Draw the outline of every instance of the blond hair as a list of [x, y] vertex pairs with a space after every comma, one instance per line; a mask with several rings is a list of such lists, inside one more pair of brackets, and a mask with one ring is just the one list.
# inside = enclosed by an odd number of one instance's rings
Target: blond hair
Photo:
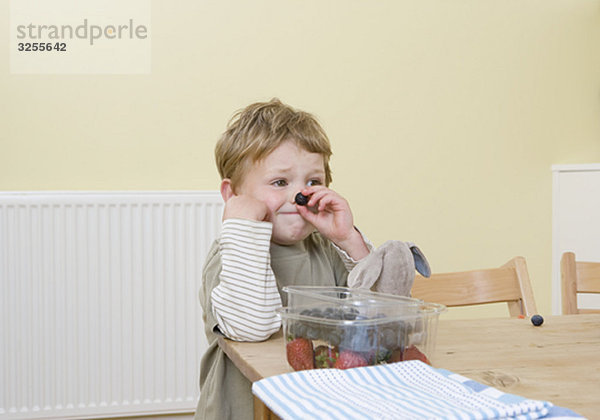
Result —
[[324, 158], [325, 174], [325, 186], [331, 182], [331, 172], [329, 164], [329, 160], [332, 153], [329, 140], [325, 132], [313, 115], [293, 108], [275, 98], [268, 102], [261, 102], [252, 104], [237, 112], [230, 121], [225, 131], [217, 143], [215, 153], [217, 168], [222, 179], [230, 178], [232, 186], [238, 185], [248, 166], [264, 158], [276, 148], [286, 141], [292, 141], [300, 148], [309, 152], [321, 154]]

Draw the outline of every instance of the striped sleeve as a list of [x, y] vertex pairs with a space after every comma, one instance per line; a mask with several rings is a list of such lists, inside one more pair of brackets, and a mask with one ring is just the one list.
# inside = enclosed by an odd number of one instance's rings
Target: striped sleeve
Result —
[[[350, 256], [342, 249], [335, 244], [336, 243], [331, 242], [332, 245], [341, 258], [346, 269], [349, 273], [357, 265], [359, 261], [355, 260]], [[355, 227], [355, 228], [361, 235], [370, 254], [375, 248], [373, 244], [372, 244], [366, 236]]]
[[275, 309], [282, 306], [281, 298], [278, 291], [274, 274], [270, 262], [270, 241], [272, 229], [272, 223], [238, 219], [228, 219], [223, 222], [220, 245], [222, 267], [218, 284], [211, 292], [212, 308], [220, 330], [228, 338], [239, 341], [263, 341], [280, 329], [280, 316], [275, 313]]

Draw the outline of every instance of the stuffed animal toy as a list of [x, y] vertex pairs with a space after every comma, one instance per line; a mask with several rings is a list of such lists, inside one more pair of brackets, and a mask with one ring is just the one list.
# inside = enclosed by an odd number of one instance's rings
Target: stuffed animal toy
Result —
[[391, 240], [386, 242], [357, 264], [348, 276], [348, 284], [349, 288], [368, 289], [376, 292], [392, 294], [402, 296], [410, 296], [411, 291], [415, 276], [415, 270], [425, 277], [430, 277], [431, 271], [427, 259], [414, 243]]

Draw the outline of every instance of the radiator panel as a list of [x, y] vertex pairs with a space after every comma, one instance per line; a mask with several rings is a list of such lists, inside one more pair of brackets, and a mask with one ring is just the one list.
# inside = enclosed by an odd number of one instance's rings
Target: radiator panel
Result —
[[221, 225], [222, 201], [217, 192], [169, 192], [165, 193], [0, 193], [0, 278], [1, 290], [0, 401], [0, 418], [79, 418], [118, 415], [193, 411], [198, 397], [198, 362], [206, 346], [198, 295], [204, 258]]

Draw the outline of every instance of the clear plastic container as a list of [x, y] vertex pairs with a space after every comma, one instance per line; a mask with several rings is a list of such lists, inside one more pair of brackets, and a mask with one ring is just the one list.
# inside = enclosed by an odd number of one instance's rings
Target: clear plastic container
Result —
[[282, 289], [287, 296], [287, 306], [291, 308], [309, 305], [324, 302], [330, 302], [334, 305], [343, 305], [352, 304], [364, 306], [366, 305], [391, 306], [401, 305], [415, 308], [422, 304], [422, 300], [388, 294], [380, 293], [362, 289], [353, 289], [346, 287], [308, 286], [287, 286]]
[[435, 345], [439, 315], [447, 309], [444, 305], [424, 302], [420, 300], [364, 291], [342, 288], [318, 288], [312, 291], [305, 288], [285, 288], [290, 299], [289, 305], [278, 309], [282, 322], [287, 361], [294, 370], [317, 368], [347, 368], [418, 359], [430, 364], [434, 363], [433, 356]]

